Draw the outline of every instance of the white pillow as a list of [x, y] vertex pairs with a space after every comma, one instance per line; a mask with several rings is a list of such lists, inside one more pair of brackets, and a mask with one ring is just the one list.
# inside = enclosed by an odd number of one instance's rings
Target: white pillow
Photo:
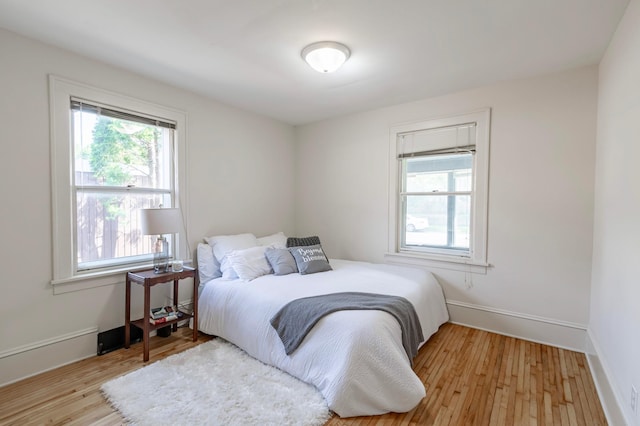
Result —
[[286, 244], [287, 238], [282, 231], [268, 236], [257, 238], [258, 244], [262, 246], [270, 246], [274, 248], [286, 248]]
[[220, 270], [220, 265], [214, 256], [212, 248], [209, 244], [199, 243], [197, 247], [197, 256], [199, 280], [203, 283], [212, 279], [223, 276]]
[[213, 253], [220, 265], [221, 272], [223, 278], [233, 279], [238, 277], [233, 268], [229, 263], [227, 257], [233, 250], [240, 250], [257, 246], [258, 244], [256, 237], [250, 233], [244, 233], [246, 234], [229, 235], [215, 236], [205, 238], [209, 245], [211, 245], [213, 249]]
[[249, 281], [261, 276], [272, 273], [272, 269], [265, 256], [265, 250], [268, 248], [264, 246], [258, 246], [242, 250], [233, 250], [228, 256], [228, 260], [240, 279], [247, 281]]

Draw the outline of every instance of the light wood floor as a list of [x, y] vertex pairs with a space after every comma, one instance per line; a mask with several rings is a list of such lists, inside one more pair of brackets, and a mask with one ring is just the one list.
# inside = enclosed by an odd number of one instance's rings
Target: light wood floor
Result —
[[[334, 415], [325, 426], [442, 425], [605, 425], [606, 421], [584, 355], [574, 352], [446, 323], [421, 349], [413, 367], [425, 384], [428, 396], [410, 413], [342, 419]], [[106, 381], [142, 366], [142, 344], [138, 343], [127, 350], [123, 349], [85, 360], [0, 388], [0, 425], [62, 424], [83, 425], [119, 425], [123, 421], [100, 394], [99, 386]], [[152, 337], [150, 357], [152, 362], [209, 340], [209, 336], [201, 335], [198, 344], [190, 341], [190, 329], [180, 329], [167, 338]]]

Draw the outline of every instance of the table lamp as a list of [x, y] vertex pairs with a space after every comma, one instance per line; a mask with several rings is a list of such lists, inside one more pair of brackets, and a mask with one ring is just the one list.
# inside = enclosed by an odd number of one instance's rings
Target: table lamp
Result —
[[154, 246], [154, 260], [153, 264], [155, 273], [161, 273], [168, 272], [170, 268], [169, 261], [169, 245], [167, 239], [163, 236], [166, 234], [174, 234], [180, 232], [182, 223], [180, 210], [177, 208], [150, 208], [150, 209], [140, 209], [141, 227], [143, 235], [156, 235], [158, 236]]

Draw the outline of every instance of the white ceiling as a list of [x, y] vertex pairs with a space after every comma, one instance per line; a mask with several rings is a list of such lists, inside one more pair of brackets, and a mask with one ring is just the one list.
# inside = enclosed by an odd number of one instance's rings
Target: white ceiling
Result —
[[[190, 90], [240, 108], [260, 113], [291, 124], [303, 124], [336, 116], [424, 98], [504, 80], [519, 78], [598, 63], [627, 5], [628, 0], [5, 0], [0, 0], [0, 27]], [[332, 39], [348, 45], [352, 52], [350, 60], [334, 74], [319, 74], [301, 60], [300, 52], [306, 44]]]

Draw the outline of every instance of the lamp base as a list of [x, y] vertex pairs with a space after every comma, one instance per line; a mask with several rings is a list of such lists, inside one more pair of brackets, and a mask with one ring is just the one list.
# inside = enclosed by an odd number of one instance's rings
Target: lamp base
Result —
[[158, 274], [167, 273], [165, 272], [170, 272], [170, 269], [166, 267], [158, 266], [154, 265], [154, 273]]
[[170, 271], [169, 254], [168, 245], [168, 241], [163, 237], [158, 237], [155, 244], [153, 264], [154, 266], [154, 271], [156, 274], [165, 273]]

